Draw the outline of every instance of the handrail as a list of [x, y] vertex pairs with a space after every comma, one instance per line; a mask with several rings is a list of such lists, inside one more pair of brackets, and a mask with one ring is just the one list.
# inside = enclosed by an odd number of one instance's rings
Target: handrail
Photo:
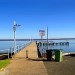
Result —
[[29, 42], [29, 43], [18, 45], [17, 44], [16, 49], [14, 53], [14, 47], [12, 47], [8, 49], [2, 50], [0, 50], [0, 52], [2, 51], [4, 53], [0, 53], [1, 55], [8, 55], [8, 60], [11, 55], [12, 58], [13, 54], [19, 53], [18, 52], [26, 47], [32, 43], [33, 42]]

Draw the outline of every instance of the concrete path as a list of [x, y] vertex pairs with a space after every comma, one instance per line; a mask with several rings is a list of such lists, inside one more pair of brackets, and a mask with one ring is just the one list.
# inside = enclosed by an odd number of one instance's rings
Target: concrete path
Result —
[[[12, 58], [11, 63], [4, 69], [9, 73], [6, 75], [48, 75], [47, 72], [47, 71], [43, 63], [43, 61], [35, 61], [31, 59], [37, 59], [38, 58], [37, 51], [37, 47], [35, 42], [34, 42], [32, 43], [28, 46], [15, 55], [13, 59]], [[28, 50], [28, 55], [29, 59], [26, 59], [26, 50]]]

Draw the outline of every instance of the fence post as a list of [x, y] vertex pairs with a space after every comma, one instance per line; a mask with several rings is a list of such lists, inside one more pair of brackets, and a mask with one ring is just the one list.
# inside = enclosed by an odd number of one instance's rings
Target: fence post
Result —
[[17, 47], [17, 53], [18, 51], [18, 45]]
[[11, 59], [12, 57], [12, 49], [10, 47], [11, 55]]

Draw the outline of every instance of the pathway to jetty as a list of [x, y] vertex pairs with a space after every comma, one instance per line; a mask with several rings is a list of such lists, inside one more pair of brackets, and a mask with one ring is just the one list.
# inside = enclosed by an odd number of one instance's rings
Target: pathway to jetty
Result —
[[[9, 73], [6, 75], [48, 75], [45, 67], [43, 63], [43, 61], [36, 61], [32, 59], [37, 59], [38, 57], [37, 51], [37, 47], [35, 42], [34, 42], [32, 43], [28, 46], [22, 50], [13, 57], [13, 59], [11, 59], [11, 63], [4, 69]], [[28, 59], [26, 59], [26, 50], [28, 50]]]

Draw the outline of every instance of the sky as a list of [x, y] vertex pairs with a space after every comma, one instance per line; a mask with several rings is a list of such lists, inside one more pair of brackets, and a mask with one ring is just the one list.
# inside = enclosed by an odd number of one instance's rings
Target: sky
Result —
[[17, 24], [21, 25], [21, 26], [16, 28], [16, 38], [19, 39], [24, 39], [28, 38], [28, 39], [32, 38], [32, 39], [36, 38], [40, 38], [39, 34], [39, 30], [45, 30], [45, 36], [42, 38], [46, 38], [47, 31], [46, 30], [48, 26], [49, 39], [50, 38], [75, 38], [75, 1], [73, 0], [0, 0], [0, 39], [13, 39], [14, 37], [13, 29], [14, 21], [15, 20]]

